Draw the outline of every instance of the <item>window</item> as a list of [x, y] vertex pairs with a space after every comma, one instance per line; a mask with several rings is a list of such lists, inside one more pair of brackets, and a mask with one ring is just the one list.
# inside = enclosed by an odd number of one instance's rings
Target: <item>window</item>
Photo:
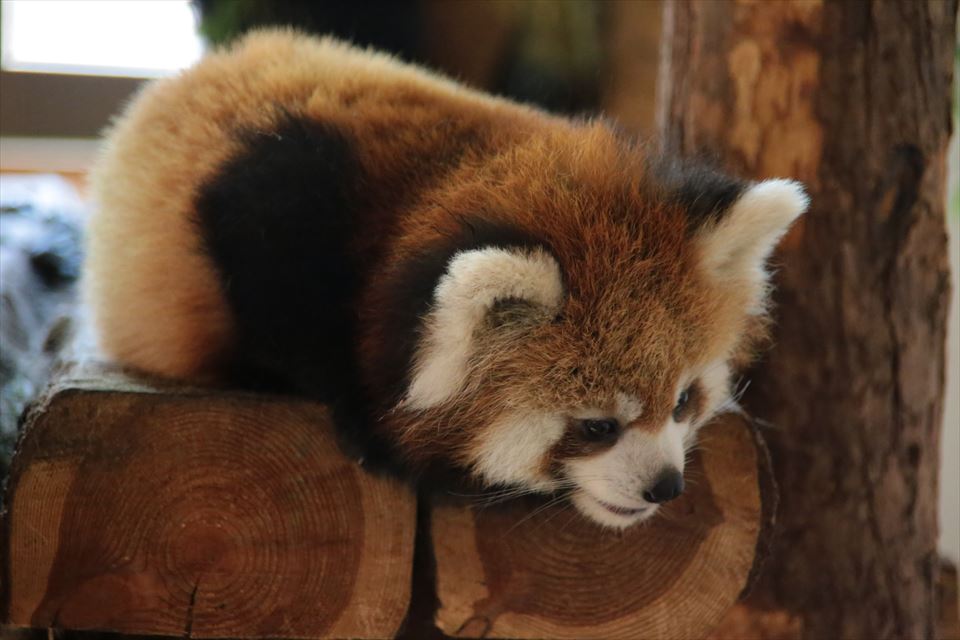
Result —
[[7, 71], [138, 77], [150, 77], [169, 74], [194, 63], [203, 53], [202, 42], [196, 31], [195, 15], [187, 0], [2, 0], [2, 65]]

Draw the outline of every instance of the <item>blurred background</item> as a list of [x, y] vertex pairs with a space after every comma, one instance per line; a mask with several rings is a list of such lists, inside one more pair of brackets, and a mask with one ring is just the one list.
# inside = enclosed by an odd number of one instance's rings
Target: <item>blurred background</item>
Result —
[[334, 0], [314, 3], [256, 0], [142, 0], [129, 2], [74, 0], [2, 0], [3, 93], [1, 126], [4, 137], [60, 137], [77, 143], [58, 150], [64, 169], [78, 169], [92, 146], [81, 141], [95, 138], [111, 116], [144, 79], [173, 73], [197, 60], [206, 48], [224, 44], [251, 28], [267, 25], [291, 25], [308, 32], [335, 35], [361, 45], [389, 51], [403, 59], [433, 67], [477, 87], [563, 113], [604, 110], [615, 115], [630, 129], [645, 130], [652, 126], [660, 12], [660, 1], [595, 2], [590, 0], [374, 0], [362, 3]]
[[[44, 364], [57, 345], [57, 320], [71, 303], [81, 258], [79, 229], [85, 215], [84, 176], [95, 156], [100, 134], [136, 90], [152, 78], [175, 73], [199, 59], [204, 51], [228, 42], [250, 28], [265, 25], [294, 25], [305, 31], [332, 34], [434, 68], [474, 86], [561, 113], [606, 113], [630, 132], [643, 136], [653, 135], [661, 8], [660, 0], [367, 0], [329, 0], [308, 3], [286, 0], [154, 0], [127, 1], [59, 0], [3, 0], [0, 6], [2, 65], [0, 72], [0, 290], [0, 475], [14, 443], [18, 412], [36, 390]], [[960, 558], [960, 316], [954, 295], [947, 352], [949, 356], [941, 478], [941, 548], [956, 563]], [[951, 182], [948, 211], [955, 290], [960, 259], [960, 198], [957, 187], [960, 165], [956, 134], [950, 148]]]

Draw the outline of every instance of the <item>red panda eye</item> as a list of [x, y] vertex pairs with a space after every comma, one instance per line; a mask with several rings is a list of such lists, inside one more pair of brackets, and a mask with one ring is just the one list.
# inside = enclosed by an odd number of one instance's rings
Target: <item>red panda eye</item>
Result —
[[609, 418], [603, 419], [587, 419], [581, 421], [581, 427], [584, 437], [588, 440], [596, 442], [610, 440], [614, 438], [618, 435], [619, 425], [615, 419]]
[[690, 388], [688, 387], [681, 392], [677, 400], [677, 402], [673, 410], [673, 417], [675, 422], [681, 422], [685, 415], [685, 410], [688, 404], [690, 396]]

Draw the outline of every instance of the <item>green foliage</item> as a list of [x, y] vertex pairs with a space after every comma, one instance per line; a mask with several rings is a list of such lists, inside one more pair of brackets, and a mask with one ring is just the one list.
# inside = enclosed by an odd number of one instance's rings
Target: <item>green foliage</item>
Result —
[[267, 24], [271, 23], [271, 5], [257, 0], [233, 0], [226, 2], [198, 2], [203, 8], [203, 14], [199, 29], [204, 38], [213, 45], [221, 45], [228, 42], [254, 25]]

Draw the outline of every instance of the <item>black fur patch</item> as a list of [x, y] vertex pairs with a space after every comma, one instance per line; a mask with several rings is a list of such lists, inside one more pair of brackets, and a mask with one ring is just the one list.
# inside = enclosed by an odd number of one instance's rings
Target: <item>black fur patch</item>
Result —
[[436, 286], [446, 271], [449, 261], [459, 252], [494, 247], [516, 249], [549, 248], [544, 241], [512, 226], [476, 218], [464, 218], [458, 234], [447, 238], [443, 242], [425, 248], [419, 255], [405, 263], [390, 276], [390, 287], [392, 298], [385, 306], [381, 321], [382, 334], [398, 338], [384, 342], [375, 367], [380, 377], [376, 385], [387, 392], [385, 398], [390, 406], [399, 400], [410, 383], [410, 371], [419, 339], [422, 320], [430, 311]]
[[361, 390], [356, 362], [356, 302], [363, 277], [361, 261], [349, 250], [354, 235], [361, 232], [359, 218], [364, 205], [356, 190], [362, 175], [348, 139], [333, 126], [287, 115], [272, 130], [239, 132], [245, 148], [199, 191], [195, 206], [205, 246], [219, 268], [225, 294], [232, 309], [238, 331], [237, 357], [230, 365], [235, 382], [252, 388], [294, 392], [330, 404], [341, 444], [347, 454], [366, 460], [374, 468], [396, 471], [394, 451], [374, 434], [367, 400]]
[[663, 161], [654, 168], [654, 175], [658, 178], [670, 197], [683, 207], [690, 222], [690, 229], [695, 230], [706, 224], [719, 221], [730, 207], [742, 194], [748, 185], [746, 182], [714, 170], [703, 164], [675, 161]]
[[352, 191], [359, 174], [347, 140], [333, 127], [288, 116], [270, 131], [241, 132], [245, 149], [199, 191], [196, 207], [205, 245], [220, 270], [225, 294], [232, 308], [239, 333], [238, 360], [233, 369], [261, 386], [266, 381], [305, 393], [322, 400], [334, 400], [353, 377], [351, 345], [354, 328], [351, 311], [359, 280], [356, 264], [347, 249], [355, 225], [356, 209]]

